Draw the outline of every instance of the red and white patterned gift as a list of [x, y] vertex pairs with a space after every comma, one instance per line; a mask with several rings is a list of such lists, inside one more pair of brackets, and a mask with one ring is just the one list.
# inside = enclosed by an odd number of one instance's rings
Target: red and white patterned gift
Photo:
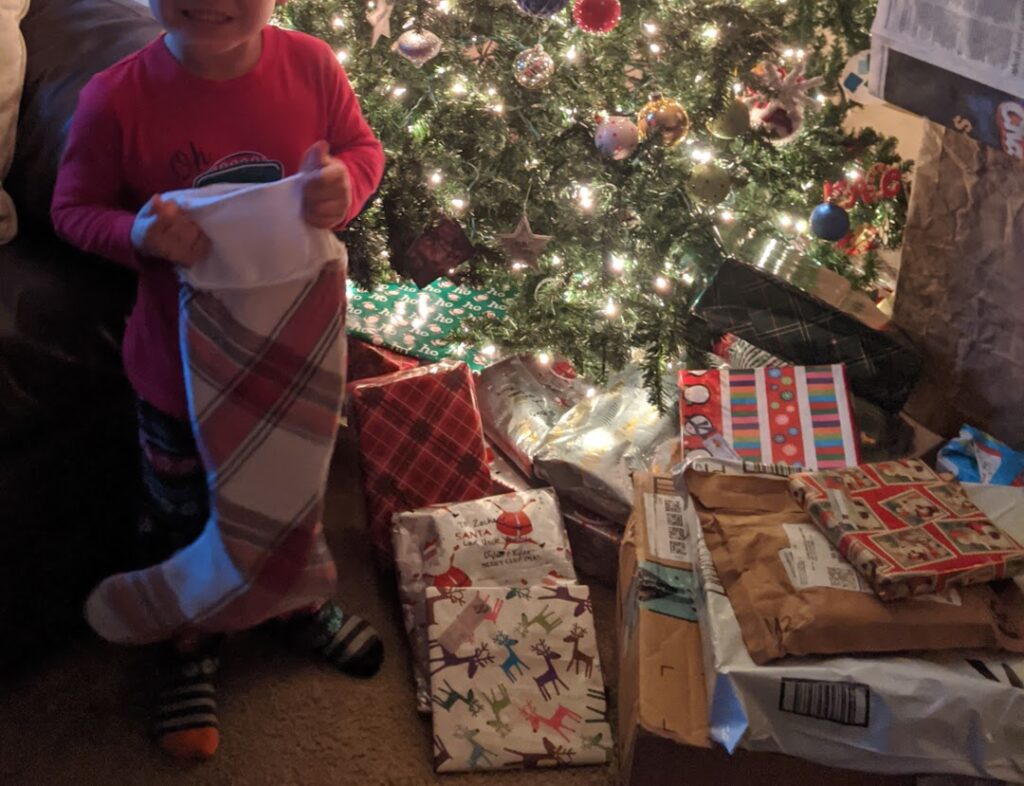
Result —
[[738, 459], [766, 464], [782, 464], [809, 469], [835, 469], [859, 464], [859, 436], [851, 406], [852, 401], [843, 365], [826, 366], [791, 366], [744, 369], [729, 368], [703, 371], [682, 370], [679, 377], [682, 438], [684, 457], [704, 455], [724, 459]]
[[1024, 547], [1000, 529], [972, 503], [958, 482], [945, 481], [919, 459], [906, 459], [869, 464], [837, 471], [796, 474], [789, 479], [791, 491], [826, 536], [862, 574], [882, 600], [888, 600], [942, 591], [953, 586], [988, 582], [1024, 572]]

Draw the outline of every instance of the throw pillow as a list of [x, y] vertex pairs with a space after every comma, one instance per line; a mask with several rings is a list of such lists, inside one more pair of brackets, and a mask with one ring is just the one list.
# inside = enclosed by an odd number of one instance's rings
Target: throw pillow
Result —
[[17, 230], [17, 221], [13, 203], [2, 187], [2, 181], [8, 172], [13, 158], [18, 112], [25, 73], [26, 53], [24, 41], [18, 25], [29, 8], [29, 0], [0, 0], [0, 245], [13, 239]]

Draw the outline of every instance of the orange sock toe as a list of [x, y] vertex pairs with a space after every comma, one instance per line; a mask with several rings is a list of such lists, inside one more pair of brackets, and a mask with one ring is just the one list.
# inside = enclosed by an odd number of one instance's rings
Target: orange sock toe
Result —
[[220, 736], [217, 727], [207, 726], [199, 728], [185, 729], [162, 734], [159, 740], [160, 747], [166, 752], [177, 759], [205, 761], [211, 759], [219, 746]]

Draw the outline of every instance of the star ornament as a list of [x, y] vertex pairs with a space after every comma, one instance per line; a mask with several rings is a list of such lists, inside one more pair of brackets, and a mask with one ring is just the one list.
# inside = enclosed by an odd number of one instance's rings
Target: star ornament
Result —
[[464, 53], [467, 59], [475, 65], [479, 67], [492, 63], [496, 59], [497, 45], [493, 40], [484, 40], [478, 42], [474, 40], [470, 45], [464, 49]]
[[390, 21], [390, 17], [394, 8], [395, 3], [388, 0], [377, 0], [376, 4], [366, 13], [366, 18], [372, 28], [371, 43], [371, 48], [375, 47], [381, 36], [391, 38]]
[[513, 262], [523, 264], [532, 267], [536, 267], [538, 256], [552, 239], [552, 236], [537, 235], [533, 233], [526, 212], [521, 218], [515, 230], [510, 234], [499, 234], [497, 237]]

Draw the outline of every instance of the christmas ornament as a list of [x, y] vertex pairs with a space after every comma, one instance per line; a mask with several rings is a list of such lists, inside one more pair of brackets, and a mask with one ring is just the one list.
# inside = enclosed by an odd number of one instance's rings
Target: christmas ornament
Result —
[[515, 0], [520, 11], [529, 16], [540, 18], [550, 18], [565, 8], [569, 0]]
[[390, 29], [390, 17], [394, 8], [394, 3], [387, 0], [379, 0], [377, 4], [371, 9], [366, 12], [366, 19], [370, 24], [372, 29], [371, 38], [371, 48], [375, 47], [380, 37], [382, 36], [390, 38], [391, 34]]
[[621, 160], [629, 157], [635, 150], [639, 141], [639, 129], [628, 117], [614, 116], [604, 120], [599, 124], [595, 134], [595, 145], [601, 153], [616, 160]]
[[573, 8], [573, 18], [578, 27], [585, 32], [593, 34], [606, 34], [616, 27], [621, 17], [621, 6], [618, 0], [575, 0]]
[[440, 52], [442, 45], [441, 39], [435, 34], [428, 30], [410, 29], [401, 34], [395, 43], [393, 48], [418, 68], [433, 58]]
[[531, 267], [535, 267], [539, 255], [551, 240], [551, 236], [537, 235], [533, 233], [526, 213], [524, 212], [514, 232], [510, 234], [501, 234], [497, 236], [512, 261], [521, 263]]
[[824, 196], [826, 201], [832, 202], [845, 209], [851, 209], [859, 202], [869, 206], [875, 204], [881, 199], [886, 199], [896, 197], [902, 191], [902, 174], [899, 168], [876, 162], [864, 176], [852, 181], [848, 178], [833, 182], [824, 182]]
[[655, 143], [667, 147], [672, 147], [684, 139], [689, 129], [689, 117], [680, 102], [665, 98], [658, 94], [653, 94], [650, 101], [641, 109], [638, 118], [638, 127], [641, 141], [652, 138]]
[[459, 224], [451, 219], [444, 219], [439, 225], [427, 230], [412, 243], [404, 255], [391, 261], [397, 273], [412, 279], [421, 290], [437, 279], [448, 275], [449, 271], [471, 258], [475, 251], [474, 247]]
[[724, 111], [713, 120], [709, 127], [710, 132], [716, 137], [723, 139], [732, 139], [738, 137], [750, 128], [750, 110], [744, 102], [738, 99], [733, 99]]
[[836, 247], [849, 257], [858, 256], [877, 249], [881, 243], [879, 229], [869, 224], [863, 224], [850, 231], [836, 243]]
[[813, 210], [810, 219], [810, 225], [813, 233], [822, 240], [837, 241], [841, 239], [849, 232], [850, 226], [849, 214], [842, 207], [829, 203], [823, 203]]
[[731, 178], [728, 172], [713, 162], [706, 162], [695, 165], [692, 170], [690, 180], [690, 191], [702, 201], [711, 204], [717, 204], [721, 202], [728, 196], [732, 185]]
[[538, 89], [547, 84], [554, 72], [555, 66], [553, 59], [546, 53], [541, 45], [537, 44], [533, 47], [523, 50], [517, 57], [514, 63], [514, 73], [516, 81], [522, 86], [533, 89]]
[[495, 41], [486, 39], [482, 41], [474, 40], [472, 44], [464, 50], [465, 56], [475, 65], [479, 67], [490, 63], [494, 61], [496, 57], [497, 45]]
[[767, 89], [767, 94], [752, 93], [743, 99], [750, 108], [751, 127], [766, 133], [772, 143], [784, 144], [794, 139], [802, 127], [804, 107], [814, 105], [814, 99], [807, 94], [809, 90], [819, 87], [824, 81], [820, 76], [808, 80], [803, 74], [803, 63], [798, 63], [790, 72], [772, 63], [763, 62], [754, 69], [755, 74]]

